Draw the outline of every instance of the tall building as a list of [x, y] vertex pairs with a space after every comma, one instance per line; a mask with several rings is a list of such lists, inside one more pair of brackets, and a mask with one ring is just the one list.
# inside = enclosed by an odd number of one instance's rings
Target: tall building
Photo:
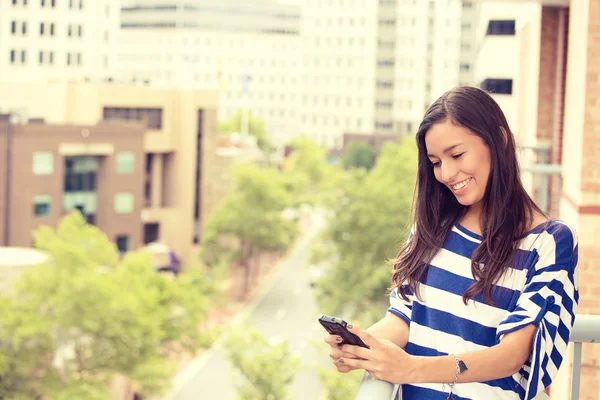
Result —
[[540, 6], [533, 2], [513, 3], [509, 6], [501, 1], [485, 1], [479, 4], [479, 22], [476, 35], [477, 52], [475, 62], [474, 79], [477, 86], [489, 91], [502, 108], [511, 126], [516, 127], [518, 122], [519, 92], [518, 84], [521, 59], [521, 39], [522, 27], [529, 23], [535, 16], [535, 10]]
[[294, 4], [270, 0], [236, 1], [225, 3], [214, 0], [197, 0], [192, 3], [152, 0], [143, 2], [131, 0], [122, 6], [120, 76], [123, 81], [144, 85], [186, 88], [216, 88], [220, 90], [219, 119], [225, 119], [247, 106], [253, 114], [263, 118], [272, 142], [279, 147], [295, 135], [305, 135], [330, 148], [341, 146], [343, 132], [412, 133], [421, 119], [424, 109], [444, 91], [458, 84], [461, 2], [457, 0], [378, 0], [309, 0]]
[[0, 242], [4, 246], [31, 246], [33, 242], [32, 233], [42, 225], [56, 226], [62, 216], [76, 209], [82, 213], [88, 222], [97, 226], [115, 242], [121, 252], [140, 247], [142, 240], [141, 211], [143, 207], [144, 173], [144, 129], [141, 124], [102, 124], [91, 126], [61, 125], [48, 125], [41, 121], [33, 122], [22, 121], [13, 124], [5, 114], [0, 120], [0, 224]]
[[234, 1], [224, 2], [217, 0], [198, 0], [190, 2], [156, 0], [130, 1], [123, 2], [121, 13], [121, 39], [119, 55], [119, 76], [122, 82], [166, 88], [219, 90], [219, 120], [228, 119], [241, 109], [249, 109], [251, 113], [265, 120], [267, 130], [274, 144], [298, 132], [298, 110], [300, 80], [298, 70], [301, 62], [300, 31], [300, 9], [297, 5], [280, 3], [273, 0]]
[[120, 15], [119, 0], [5, 0], [0, 3], [0, 81], [39, 81], [44, 82], [110, 79], [116, 62]]
[[478, 26], [479, 26], [480, 3], [476, 1], [462, 1], [461, 31], [460, 58], [459, 85], [477, 86], [474, 75], [475, 64], [477, 56], [477, 44], [478, 40], [477, 35]]
[[[116, 136], [119, 131], [119, 123], [136, 121], [143, 124], [143, 155], [134, 152], [134, 170], [141, 189], [130, 190], [133, 196], [121, 196], [119, 202], [134, 204], [133, 213], [140, 219], [140, 225], [132, 224], [131, 228], [139, 233], [139, 244], [160, 241], [173, 249], [184, 265], [188, 265], [198, 257], [196, 250], [205, 216], [203, 199], [211, 166], [205, 154], [214, 153], [216, 125], [216, 93], [205, 91], [186, 91], [112, 85], [11, 83], [0, 83], [0, 103], [5, 111], [26, 110], [23, 115], [43, 118], [49, 124], [76, 125], [95, 125], [107, 132], [114, 131]], [[100, 185], [114, 185], [116, 193], [126, 192], [118, 179], [111, 179], [98, 176], [98, 205], [110, 210], [117, 206], [117, 201], [109, 195], [100, 198]], [[59, 184], [68, 165], [57, 161], [64, 144], [44, 151], [55, 155], [36, 159], [47, 167], [49, 158], [53, 157], [56, 174]], [[115, 160], [103, 164], [91, 161], [75, 164], [72, 168], [96, 171], [99, 175], [103, 168], [110, 168], [117, 177]], [[52, 197], [51, 205], [59, 213], [65, 206], [57, 192]], [[69, 152], [79, 155], [90, 148], [74, 146]], [[34, 156], [24, 152], [22, 163]], [[31, 203], [21, 211], [31, 214]], [[69, 144], [73, 139], [65, 137], [60, 140]], [[32, 196], [48, 193], [28, 193]], [[107, 151], [101, 145], [98, 150]], [[102, 221], [98, 214], [97, 224]], [[61, 184], [54, 189], [60, 191]], [[43, 128], [32, 126], [33, 130]]]

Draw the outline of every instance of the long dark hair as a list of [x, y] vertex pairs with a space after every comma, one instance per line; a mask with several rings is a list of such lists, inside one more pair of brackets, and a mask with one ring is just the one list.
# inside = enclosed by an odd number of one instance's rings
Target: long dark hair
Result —
[[414, 293], [419, 296], [418, 285], [426, 272], [429, 264], [441, 247], [452, 228], [466, 212], [467, 208], [460, 204], [448, 188], [436, 180], [427, 153], [424, 136], [434, 124], [448, 121], [465, 128], [482, 139], [490, 150], [491, 167], [483, 202], [481, 222], [482, 226], [482, 241], [473, 253], [471, 269], [475, 281], [463, 295], [464, 303], [481, 293], [486, 303], [493, 304], [492, 288], [509, 266], [519, 242], [518, 238], [526, 234], [536, 211], [542, 213], [526, 192], [521, 181], [516, 152], [515, 140], [502, 111], [498, 105], [485, 91], [472, 87], [458, 87], [444, 94], [429, 107], [416, 135], [418, 150], [418, 168], [413, 213], [415, 222], [413, 236], [400, 251], [397, 258], [390, 262], [394, 264], [393, 285], [404, 299], [408, 301], [407, 294]]

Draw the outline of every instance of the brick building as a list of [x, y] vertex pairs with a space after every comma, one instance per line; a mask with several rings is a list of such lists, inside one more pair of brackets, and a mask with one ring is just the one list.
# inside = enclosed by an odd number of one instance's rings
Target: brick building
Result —
[[[0, 110], [15, 112], [25, 118], [32, 116], [42, 118], [50, 125], [74, 125], [81, 128], [92, 125], [91, 134], [87, 139], [81, 138], [77, 145], [71, 148], [54, 147], [55, 154], [81, 151], [82, 142], [95, 140], [96, 132], [104, 132], [119, 141], [126, 138], [118, 138], [123, 123], [137, 122], [142, 124], [141, 152], [134, 155], [134, 175], [140, 182], [135, 184], [134, 211], [136, 222], [132, 227], [132, 246], [157, 241], [162, 242], [172, 249], [185, 267], [198, 261], [197, 246], [206, 214], [202, 199], [206, 190], [211, 166], [208, 155], [215, 152], [217, 92], [111, 85], [98, 85], [78, 83], [24, 83], [2, 82], [0, 86]], [[116, 160], [105, 158], [106, 163], [97, 165], [98, 171], [111, 170], [116, 177], [106, 184], [119, 192], [124, 191], [122, 177], [114, 172]], [[111, 192], [103, 191], [105, 197], [98, 197], [98, 204], [111, 210], [115, 205]], [[14, 127], [29, 132], [24, 138], [43, 128], [31, 124], [28, 128]], [[56, 157], [54, 170], [58, 178], [65, 167]], [[53, 196], [51, 210], [59, 210], [60, 199]], [[104, 229], [102, 217], [98, 216], [97, 225]], [[30, 196], [38, 195], [32, 189], [27, 189]], [[22, 212], [31, 213], [30, 203]], [[106, 151], [101, 145], [93, 151]], [[34, 184], [43, 183], [44, 179], [37, 179]], [[74, 141], [65, 135], [61, 140]], [[0, 187], [5, 186], [0, 179]], [[110, 231], [113, 236], [119, 233]]]
[[115, 242], [122, 252], [138, 247], [142, 241], [141, 211], [143, 206], [144, 158], [143, 141], [145, 128], [139, 124], [103, 124], [92, 126], [60, 125], [50, 125], [43, 123], [12, 124], [7, 115], [0, 116], [0, 228], [0, 243], [5, 246], [29, 246], [33, 244], [32, 232], [42, 225], [56, 226], [59, 220], [67, 213], [79, 209], [89, 222], [95, 224]]
[[[550, 175], [550, 185], [541, 187], [549, 199], [550, 213], [572, 225], [579, 232], [579, 281], [580, 298], [578, 314], [600, 314], [600, 182], [600, 0], [539, 0], [528, 4], [538, 5], [532, 17], [520, 32], [520, 52], [518, 73], [514, 83], [518, 93], [518, 113], [514, 127], [523, 144], [549, 149], [544, 166]], [[581, 399], [600, 399], [600, 345], [584, 345], [581, 379]], [[571, 351], [550, 391], [553, 399], [568, 399], [572, 356]], [[537, 157], [524, 155], [523, 164], [542, 161]], [[532, 174], [538, 178], [544, 175], [539, 171]], [[505, 1], [507, 8], [513, 2]]]

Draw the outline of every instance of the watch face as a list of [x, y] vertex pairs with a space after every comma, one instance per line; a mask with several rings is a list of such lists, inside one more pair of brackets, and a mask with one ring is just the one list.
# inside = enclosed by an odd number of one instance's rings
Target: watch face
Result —
[[468, 370], [468, 369], [465, 363], [461, 360], [458, 361], [459, 371], [461, 374]]

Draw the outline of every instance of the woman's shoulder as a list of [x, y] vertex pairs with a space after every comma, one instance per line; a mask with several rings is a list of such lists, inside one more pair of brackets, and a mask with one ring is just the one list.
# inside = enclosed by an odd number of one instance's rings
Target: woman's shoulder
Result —
[[577, 246], [578, 242], [576, 230], [569, 224], [564, 221], [557, 219], [549, 219], [535, 226], [529, 233], [526, 240], [530, 243], [531, 247], [536, 249], [540, 256], [549, 256], [553, 259], [555, 263], [570, 262], [577, 256]]

